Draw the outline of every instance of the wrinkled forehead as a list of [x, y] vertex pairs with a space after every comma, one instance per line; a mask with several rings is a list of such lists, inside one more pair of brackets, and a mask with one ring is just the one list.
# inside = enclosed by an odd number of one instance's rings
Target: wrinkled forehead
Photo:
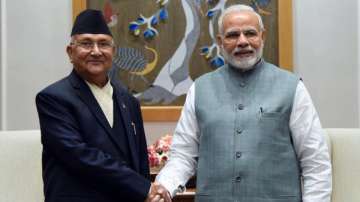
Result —
[[77, 40], [85, 40], [98, 41], [102, 41], [106, 40], [107, 41], [112, 41], [113, 39], [110, 35], [102, 34], [89, 34], [85, 33], [87, 34], [77, 34], [72, 36], [72, 39]]

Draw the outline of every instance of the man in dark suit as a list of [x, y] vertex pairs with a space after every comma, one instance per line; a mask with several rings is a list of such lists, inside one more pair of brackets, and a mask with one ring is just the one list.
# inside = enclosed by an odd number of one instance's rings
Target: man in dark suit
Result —
[[150, 184], [146, 142], [140, 108], [138, 101], [124, 90], [116, 81], [109, 81], [108, 72], [111, 67], [115, 48], [112, 36], [100, 11], [92, 10], [85, 10], [76, 18], [71, 35], [71, 42], [66, 49], [73, 67], [71, 74], [65, 78], [47, 87], [36, 96], [36, 104], [39, 116], [43, 148], [43, 173], [45, 202], [117, 202], [122, 201], [126, 202], [149, 201], [169, 201], [170, 199], [160, 186]]

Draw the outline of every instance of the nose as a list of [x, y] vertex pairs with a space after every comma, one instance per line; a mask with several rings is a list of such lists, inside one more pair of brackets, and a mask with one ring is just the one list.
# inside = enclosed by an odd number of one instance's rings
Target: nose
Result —
[[91, 55], [95, 55], [93, 56], [97, 55], [101, 55], [101, 52], [99, 48], [97, 43], [94, 43], [92, 48], [91, 51]]
[[241, 33], [237, 41], [237, 47], [243, 48], [248, 46], [249, 44], [249, 42], [245, 35], [242, 33]]

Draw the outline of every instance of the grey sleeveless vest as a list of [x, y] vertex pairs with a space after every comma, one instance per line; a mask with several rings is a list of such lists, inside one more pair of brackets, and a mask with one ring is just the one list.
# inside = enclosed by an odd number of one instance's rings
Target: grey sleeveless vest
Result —
[[199, 126], [200, 134], [199, 154], [197, 174], [197, 185], [196, 202], [301, 202], [300, 171], [296, 155], [292, 144], [291, 133], [289, 127], [289, 122], [294, 96], [299, 79], [295, 76], [262, 60], [251, 70], [242, 72], [226, 65], [213, 72], [204, 75], [195, 81], [195, 111]]

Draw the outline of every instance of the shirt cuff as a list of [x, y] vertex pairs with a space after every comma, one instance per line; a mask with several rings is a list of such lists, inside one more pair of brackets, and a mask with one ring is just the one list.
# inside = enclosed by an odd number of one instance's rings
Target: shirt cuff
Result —
[[166, 180], [160, 177], [155, 179], [157, 180], [156, 181], [165, 187], [169, 192], [172, 198], [178, 193], [184, 192], [185, 188], [186, 187], [180, 184], [174, 180], [170, 178], [169, 178]]

